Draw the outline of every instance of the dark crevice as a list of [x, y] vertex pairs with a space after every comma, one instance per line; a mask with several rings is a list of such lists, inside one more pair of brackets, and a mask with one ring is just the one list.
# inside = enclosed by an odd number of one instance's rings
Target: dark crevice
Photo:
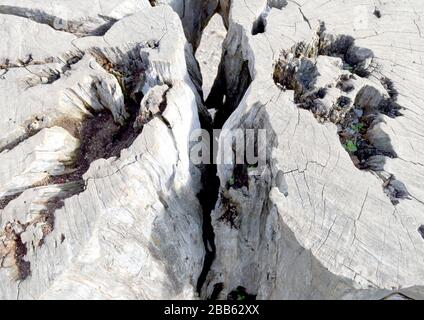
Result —
[[255, 35], [260, 34], [265, 32], [266, 26], [266, 15], [262, 13], [254, 23], [252, 29], [252, 35]]
[[0, 210], [2, 210], [12, 201], [17, 198], [22, 194], [20, 193], [18, 193], [16, 194], [2, 197], [0, 200]]
[[211, 213], [215, 207], [218, 197], [217, 197], [219, 186], [219, 180], [216, 174], [216, 167], [213, 165], [206, 165], [202, 173], [202, 181], [203, 187], [201, 191], [198, 195], [198, 198], [203, 210], [203, 228], [202, 226], [203, 233], [202, 235], [206, 252], [203, 267], [197, 283], [197, 292], [200, 294], [205, 281], [216, 255], [215, 238], [214, 230], [212, 224], [211, 217]]
[[421, 237], [424, 239], [424, 225], [420, 225], [420, 228], [419, 226], [418, 231]]
[[[221, 71], [220, 71], [209, 96], [206, 102], [205, 102], [208, 108], [216, 108], [217, 110], [214, 120], [214, 129], [221, 129], [227, 120], [238, 106], [244, 96], [252, 81], [248, 65], [248, 61], [243, 61], [240, 67], [238, 81], [236, 90], [233, 88], [229, 89], [226, 83], [225, 75], [222, 69], [224, 67], [222, 62], [220, 67]], [[226, 52], [224, 54], [223, 60], [225, 58]]]
[[233, 174], [229, 181], [227, 181], [227, 186], [226, 184], [227, 189], [232, 188], [236, 189], [240, 189], [244, 187], [248, 188], [249, 184], [248, 167], [247, 161], [245, 158], [245, 162], [242, 164], [237, 164], [235, 165], [233, 170]]
[[[36, 221], [32, 222], [35, 224], [41, 224], [42, 231], [43, 237], [39, 241], [38, 246], [40, 247], [44, 245], [45, 239], [54, 229], [55, 223], [54, 225], [55, 219], [55, 211], [61, 209], [64, 205], [64, 198], [69, 197], [74, 191], [70, 191], [67, 193], [65, 193], [64, 197], [55, 197], [50, 199], [46, 204], [46, 208], [39, 212], [39, 216]], [[70, 189], [74, 188], [74, 190], [81, 190], [84, 184], [80, 183], [78, 184], [74, 184]]]
[[312, 27], [311, 24], [309, 20], [305, 15], [300, 7], [299, 8], [299, 12], [300, 12], [302, 16], [304, 21], [308, 24], [309, 27], [312, 31]]
[[[249, 69], [249, 62], [242, 59], [241, 52], [234, 56], [230, 56], [225, 49], [225, 43], [228, 41], [229, 33], [224, 41], [224, 48], [217, 76], [210, 93], [205, 103], [208, 108], [217, 110], [212, 123], [204, 120], [202, 121], [202, 128], [207, 130], [211, 138], [210, 145], [216, 145], [219, 137], [214, 135], [214, 129], [221, 129], [225, 123], [239, 105], [250, 85], [252, 81]], [[199, 200], [203, 208], [203, 237], [206, 250], [206, 254], [203, 269], [197, 283], [197, 290], [200, 295], [201, 293], [216, 254], [215, 239], [214, 230], [211, 221], [211, 214], [219, 200], [225, 197], [220, 189], [220, 180], [217, 174], [217, 167], [215, 159], [213, 159], [213, 152], [211, 152], [210, 164], [204, 166], [202, 172], [202, 180], [203, 188], [199, 195]], [[237, 215], [238, 209], [229, 200], [227, 214], [220, 218], [230, 224], [235, 228], [238, 228]], [[247, 171], [247, 167], [241, 166], [237, 166], [234, 173], [235, 174], [234, 185], [241, 186], [247, 184], [245, 177]], [[238, 68], [235, 68], [237, 75], [232, 79], [228, 79], [228, 75], [226, 72], [226, 64], [234, 63], [238, 64]], [[217, 299], [224, 286], [221, 282], [214, 285], [214, 291], [208, 299], [214, 300]]]
[[73, 34], [80, 37], [85, 36], [103, 36], [117, 21], [117, 19], [99, 14], [96, 17], [102, 19], [104, 23], [97, 28], [88, 33], [84, 32], [80, 30], [81, 25], [83, 25], [83, 21], [67, 21], [57, 16], [52, 15], [48, 14], [44, 11], [37, 9], [31, 9], [22, 7], [5, 5], [0, 5], [0, 14], [6, 14], [16, 16], [29, 19], [37, 23], [47, 25], [56, 30]]
[[31, 266], [30, 262], [25, 260], [24, 258], [27, 253], [27, 249], [26, 245], [22, 242], [21, 235], [16, 233], [13, 231], [14, 236], [15, 240], [15, 254], [14, 252], [15, 261], [17, 268], [18, 271], [16, 280], [18, 281], [22, 281], [26, 279], [31, 273]]
[[[78, 62], [83, 58], [84, 54], [83, 52], [75, 52], [73, 56], [66, 61], [52, 57], [47, 58], [41, 61], [39, 60], [34, 60], [32, 54], [27, 55], [24, 60], [18, 58], [17, 60], [13, 62], [6, 58], [0, 65], [0, 69], [4, 72], [0, 75], [0, 79], [4, 80], [6, 78], [4, 77], [11, 69], [20, 68], [24, 68], [30, 73], [35, 76], [39, 78], [39, 81], [34, 84], [50, 84], [59, 79], [61, 75], [70, 69], [72, 65], [76, 64]], [[41, 70], [41, 72], [51, 73], [46, 75], [41, 75], [34, 72], [28, 69], [29, 67], [34, 66], [41, 66], [56, 62], [61, 65], [60, 71], [54, 71], [50, 69], [46, 70]], [[46, 77], [47, 81], [43, 81], [42, 77]], [[29, 83], [29, 85], [35, 85], [30, 83]]]
[[[218, 193], [220, 182], [217, 173], [217, 166], [214, 164], [213, 153], [210, 153], [210, 164], [204, 164], [201, 170], [201, 175], [202, 189], [198, 195], [199, 201], [202, 207], [203, 219], [202, 230], [202, 234], [205, 250], [205, 257], [203, 267], [197, 283], [197, 292], [200, 294], [210, 269], [215, 258], [216, 251], [215, 242], [215, 235], [211, 219], [211, 214], [215, 207], [218, 197]], [[210, 145], [212, 146], [215, 142], [216, 137], [214, 137], [212, 123], [201, 117], [201, 125], [203, 129], [208, 131], [210, 139]]]

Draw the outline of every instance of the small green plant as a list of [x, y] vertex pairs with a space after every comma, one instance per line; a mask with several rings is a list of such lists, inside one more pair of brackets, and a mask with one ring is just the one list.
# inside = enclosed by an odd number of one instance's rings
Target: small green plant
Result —
[[232, 185], [234, 185], [235, 181], [234, 177], [233, 176], [229, 178], [231, 179], [228, 180], [228, 184], [231, 186]]
[[351, 127], [355, 132], [359, 132], [364, 128], [364, 124], [362, 123], [357, 123], [359, 124], [355, 124], [351, 125]]
[[248, 299], [248, 295], [245, 288], [240, 286], [235, 290], [233, 291], [229, 294], [229, 300], [244, 301]]
[[246, 300], [246, 295], [243, 293], [238, 293], [237, 296], [237, 301], [242, 301]]
[[347, 139], [346, 144], [343, 145], [346, 150], [351, 153], [354, 153], [359, 150], [358, 149], [357, 145], [354, 141], [350, 140], [348, 140]]

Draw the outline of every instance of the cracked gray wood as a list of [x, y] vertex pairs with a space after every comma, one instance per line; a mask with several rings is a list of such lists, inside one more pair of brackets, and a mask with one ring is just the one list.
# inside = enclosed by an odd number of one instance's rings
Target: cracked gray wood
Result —
[[[424, 5], [422, 1], [320, 0], [99, 1], [92, 3], [58, 0], [49, 2], [0, 0], [0, 115], [0, 299], [168, 299], [229, 298], [237, 289], [261, 299], [424, 299], [424, 170], [423, 55]], [[191, 132], [200, 128], [217, 128], [223, 125], [225, 129], [251, 128], [267, 130], [267, 166], [258, 168], [228, 164], [204, 168], [193, 165], [189, 158]], [[220, 182], [218, 189], [205, 185], [205, 170], [216, 171]], [[198, 197], [200, 190], [212, 192], [213, 206]], [[217, 109], [214, 122], [205, 108]], [[220, 138], [220, 149], [224, 148], [225, 131]], [[211, 252], [216, 254], [214, 261], [208, 261]]]

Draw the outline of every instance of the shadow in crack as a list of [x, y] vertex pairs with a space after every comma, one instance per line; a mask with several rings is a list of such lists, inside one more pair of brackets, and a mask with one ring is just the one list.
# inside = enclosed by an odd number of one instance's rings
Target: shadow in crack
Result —
[[[205, 103], [208, 108], [217, 109], [214, 120], [214, 129], [221, 129], [227, 120], [238, 106], [244, 96], [252, 81], [248, 65], [248, 61], [243, 61], [240, 57], [242, 63], [238, 65], [237, 75], [238, 75], [235, 85], [235, 88], [227, 85], [228, 80], [226, 78], [225, 68], [226, 62], [226, 53], [224, 53], [219, 70], [218, 76], [215, 81], [210, 94]], [[230, 57], [231, 60], [237, 60], [237, 57]]]
[[[202, 181], [202, 189], [197, 195], [202, 208], [203, 216], [202, 228], [203, 232], [202, 235], [206, 253], [202, 271], [198, 279], [196, 286], [196, 290], [200, 294], [208, 273], [215, 258], [216, 247], [215, 246], [215, 236], [211, 218], [211, 213], [215, 207], [218, 199], [218, 194], [220, 182], [217, 173], [217, 169], [213, 162], [212, 155], [211, 157], [211, 164], [207, 164], [203, 166], [201, 179]], [[210, 133], [211, 140], [209, 144], [213, 145], [215, 137]]]

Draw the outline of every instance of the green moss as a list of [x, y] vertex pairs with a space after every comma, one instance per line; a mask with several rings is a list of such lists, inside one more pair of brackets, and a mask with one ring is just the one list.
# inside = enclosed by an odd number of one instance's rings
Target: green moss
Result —
[[359, 150], [358, 149], [357, 144], [351, 140], [347, 140], [345, 144], [343, 145], [346, 150], [350, 153], [354, 153]]

